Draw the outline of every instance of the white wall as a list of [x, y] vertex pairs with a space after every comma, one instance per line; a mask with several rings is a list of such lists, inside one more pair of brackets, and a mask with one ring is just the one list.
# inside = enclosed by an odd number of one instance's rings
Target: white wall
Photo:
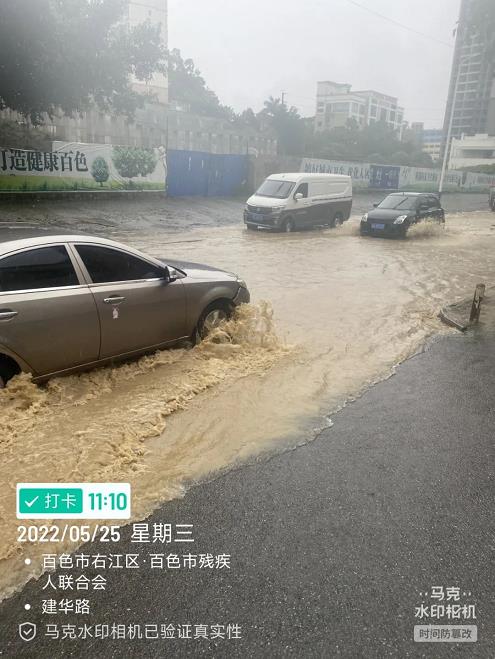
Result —
[[[368, 163], [356, 163], [345, 161], [338, 161], [307, 158], [303, 158], [300, 171], [342, 174], [350, 175], [353, 180], [353, 187], [358, 188], [370, 188], [372, 168], [374, 164]], [[440, 169], [409, 167], [401, 166], [398, 177], [399, 184], [397, 189], [415, 191], [437, 191], [439, 186]], [[444, 190], [461, 190], [466, 191], [487, 190], [491, 185], [495, 185], [495, 176], [450, 170], [446, 174], [444, 185]], [[392, 166], [382, 165], [386, 169], [392, 169]]]

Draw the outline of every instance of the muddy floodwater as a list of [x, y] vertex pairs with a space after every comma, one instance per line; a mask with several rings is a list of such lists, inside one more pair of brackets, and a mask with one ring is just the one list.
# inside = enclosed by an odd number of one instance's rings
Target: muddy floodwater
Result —
[[[17, 542], [15, 511], [15, 483], [25, 481], [130, 481], [134, 518], [143, 518], [161, 502], [182, 495], [192, 484], [235, 466], [312, 440], [322, 428], [330, 425], [333, 413], [374, 383], [391, 375], [396, 365], [423, 347], [428, 337], [450, 331], [437, 320], [441, 306], [471, 295], [477, 282], [495, 282], [495, 214], [477, 211], [448, 216], [446, 229], [431, 224], [414, 227], [405, 241], [359, 237], [357, 216], [340, 228], [290, 234], [247, 233], [239, 222], [188, 226], [187, 231], [160, 225], [159, 217], [141, 225], [138, 221], [100, 222], [95, 214], [92, 232], [122, 241], [160, 257], [206, 262], [243, 275], [252, 291], [252, 302], [218, 334], [195, 348], [165, 351], [129, 364], [55, 380], [43, 387], [34, 386], [27, 375], [15, 379], [0, 394], [0, 585], [3, 597], [39, 571], [38, 554], [62, 550], [62, 545], [29, 546]], [[28, 567], [22, 562], [28, 552], [34, 563]], [[69, 219], [61, 224], [72, 229]]]

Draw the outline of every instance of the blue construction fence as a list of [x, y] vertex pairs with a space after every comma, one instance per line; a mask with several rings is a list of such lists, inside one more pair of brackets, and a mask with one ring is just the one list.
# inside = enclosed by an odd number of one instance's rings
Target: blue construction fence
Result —
[[222, 196], [233, 196], [244, 193], [247, 189], [248, 185], [249, 159], [247, 155], [216, 154], [196, 151], [170, 150], [167, 153], [167, 194], [172, 197], [195, 196], [215, 197]]

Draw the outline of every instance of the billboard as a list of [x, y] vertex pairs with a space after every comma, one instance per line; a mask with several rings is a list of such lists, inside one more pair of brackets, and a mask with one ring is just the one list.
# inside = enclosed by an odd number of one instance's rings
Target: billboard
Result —
[[[301, 172], [346, 174], [351, 176], [353, 180], [353, 186], [357, 188], [366, 188], [378, 190], [400, 190], [437, 191], [439, 186], [441, 173], [439, 169], [399, 166], [379, 165], [367, 163], [356, 163], [308, 158], [304, 158], [301, 165]], [[444, 181], [444, 190], [451, 191], [483, 191], [495, 184], [495, 176], [464, 171], [454, 170], [447, 170]]]
[[0, 192], [21, 192], [107, 190], [165, 190], [166, 182], [166, 153], [162, 146], [156, 149], [146, 149], [138, 147], [101, 144], [93, 144], [54, 142], [51, 151], [38, 151], [0, 148]]
[[366, 188], [370, 187], [371, 167], [369, 163], [355, 163], [340, 161], [332, 161], [320, 159], [308, 158], [303, 158], [300, 171], [308, 173], [323, 173], [347, 175], [352, 177], [354, 187], [362, 187]]
[[385, 166], [372, 164], [370, 167], [370, 180], [369, 187], [374, 189], [383, 190], [397, 190], [399, 186], [400, 166]]

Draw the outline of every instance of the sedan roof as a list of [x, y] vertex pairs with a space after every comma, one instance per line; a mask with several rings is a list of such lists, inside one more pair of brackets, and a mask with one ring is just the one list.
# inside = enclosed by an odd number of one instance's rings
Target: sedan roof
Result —
[[135, 252], [136, 250], [116, 242], [99, 237], [80, 233], [63, 233], [59, 230], [46, 230], [26, 225], [22, 226], [13, 224], [11, 225], [0, 224], [0, 255], [4, 254], [27, 247], [34, 247], [55, 242], [72, 242], [76, 240], [85, 242], [92, 241], [100, 243], [122, 247], [129, 251]]
[[430, 196], [432, 195], [436, 195], [439, 193], [429, 192], [414, 192], [402, 191], [399, 191], [391, 193], [390, 192], [389, 196], [422, 196], [426, 195]]

